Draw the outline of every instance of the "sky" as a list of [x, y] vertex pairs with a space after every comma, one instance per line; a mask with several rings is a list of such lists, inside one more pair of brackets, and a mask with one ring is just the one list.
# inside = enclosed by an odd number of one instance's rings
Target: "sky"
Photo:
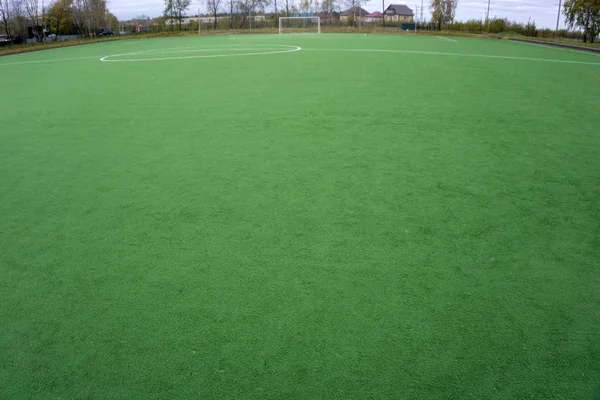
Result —
[[[490, 0], [490, 17], [507, 18], [512, 21], [527, 22], [529, 18], [535, 21], [538, 28], [555, 28], [558, 8], [558, 0]], [[109, 9], [120, 19], [129, 19], [143, 14], [152, 17], [160, 16], [165, 3], [161, 0], [109, 0]], [[488, 0], [459, 0], [456, 16], [457, 20], [466, 20], [472, 18], [485, 18]], [[421, 7], [419, 0], [395, 0], [390, 1], [384, 0], [385, 6], [391, 3], [406, 4], [414, 10]], [[363, 8], [369, 11], [382, 11], [382, 5], [381, 0], [369, 0]], [[198, 0], [193, 0], [189, 14], [196, 14], [199, 7], [202, 12], [207, 12]], [[428, 4], [431, 0], [424, 0], [424, 18], [429, 19]], [[560, 27], [564, 27], [564, 18], [561, 14]]]

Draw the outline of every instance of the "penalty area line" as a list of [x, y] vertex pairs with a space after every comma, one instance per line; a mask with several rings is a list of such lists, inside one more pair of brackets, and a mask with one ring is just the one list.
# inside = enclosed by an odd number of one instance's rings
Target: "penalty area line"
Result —
[[[242, 50], [247, 50], [252, 52], [244, 53], [222, 54], [201, 55], [191, 56], [156, 57], [149, 58], [109, 59], [112, 58], [125, 56], [140, 55], [146, 56], [152, 54], [144, 53], [140, 53], [136, 54], [132, 53], [128, 53], [115, 55], [111, 55], [100, 58], [100, 62], [134, 62], [155, 61], [180, 60], [210, 58], [233, 57], [278, 54], [290, 53], [302, 50], [300, 46], [282, 45], [280, 46], [285, 46], [288, 48], [276, 49], [270, 49], [267, 51], [261, 51], [265, 49], [257, 48], [256, 49], [250, 48], [245, 48]], [[229, 48], [231, 49], [208, 49], [214, 51], [223, 50], [238, 51], [240, 50]]]
[[438, 36], [436, 36], [436, 38], [441, 39], [452, 42], [458, 42], [454, 39], [451, 39], [446, 37]]

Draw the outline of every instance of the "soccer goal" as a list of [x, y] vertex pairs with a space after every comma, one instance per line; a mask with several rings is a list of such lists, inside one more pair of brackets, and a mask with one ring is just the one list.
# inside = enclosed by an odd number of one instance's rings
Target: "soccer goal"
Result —
[[318, 17], [279, 17], [279, 34], [290, 33], [321, 33], [320, 18]]

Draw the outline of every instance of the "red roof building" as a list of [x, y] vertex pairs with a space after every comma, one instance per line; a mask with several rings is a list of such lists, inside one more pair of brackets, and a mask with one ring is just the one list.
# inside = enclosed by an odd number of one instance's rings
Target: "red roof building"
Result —
[[375, 11], [365, 16], [365, 22], [372, 22], [381, 21], [383, 17], [383, 15], [381, 12]]

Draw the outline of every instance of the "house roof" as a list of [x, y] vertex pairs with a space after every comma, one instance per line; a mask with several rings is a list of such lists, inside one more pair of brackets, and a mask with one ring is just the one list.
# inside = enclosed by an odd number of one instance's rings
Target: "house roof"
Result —
[[321, 19], [330, 19], [333, 17], [330, 14], [323, 12], [319, 13], [314, 14], [314, 16], [319, 17]]
[[390, 4], [385, 11], [386, 16], [387, 15], [399, 15], [414, 16], [413, 10], [407, 6], [406, 5], [396, 4]]
[[375, 18], [382, 18], [383, 16], [384, 15], [380, 12], [376, 11], [367, 15], [366, 16], [366, 17]]
[[369, 14], [370, 13], [366, 10], [362, 8], [358, 7], [353, 7], [341, 13], [340, 16], [348, 16], [353, 14], [356, 15], [360, 15], [365, 16]]

